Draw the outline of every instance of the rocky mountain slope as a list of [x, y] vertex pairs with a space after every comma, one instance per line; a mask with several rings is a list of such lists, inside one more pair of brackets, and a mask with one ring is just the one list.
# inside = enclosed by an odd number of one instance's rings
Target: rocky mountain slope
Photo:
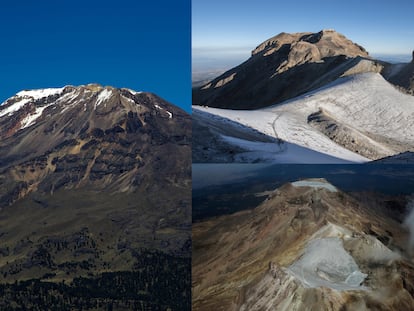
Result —
[[391, 64], [386, 67], [383, 73], [384, 77], [393, 84], [400, 88], [402, 90], [414, 96], [414, 51], [413, 53], [413, 60], [409, 63]]
[[322, 86], [342, 76], [364, 72], [381, 72], [386, 64], [371, 59], [365, 49], [333, 30], [323, 30], [317, 33], [282, 33], [263, 42], [252, 51], [252, 56], [242, 64], [226, 72], [210, 82], [193, 90], [193, 104], [202, 105], [221, 108], [242, 109], [254, 109], [268, 106], [294, 97]]
[[[190, 233], [191, 219], [191, 120], [188, 114], [153, 94], [90, 84], [78, 87], [68, 86], [64, 88], [23, 91], [10, 98], [0, 106], [0, 281], [8, 292], [19, 291], [24, 299], [16, 304], [30, 306], [30, 297], [38, 297], [31, 282], [38, 282], [51, 297], [59, 291], [59, 306], [80, 307], [101, 304], [103, 308], [111, 305], [121, 310], [138, 304], [142, 307], [184, 309], [189, 308], [189, 270], [191, 251]], [[88, 296], [77, 297], [80, 305], [74, 306], [67, 303], [74, 300], [68, 293], [87, 291], [88, 285], [103, 282], [103, 276], [108, 283], [101, 293], [92, 293]], [[129, 289], [122, 292], [108, 294], [113, 280], [118, 278], [120, 285]], [[11, 284], [17, 281], [28, 285], [15, 288]], [[5, 306], [9, 298], [6, 294], [0, 305]], [[174, 289], [167, 285], [172, 282], [178, 283]], [[130, 278], [140, 280], [131, 285]], [[57, 290], [55, 284], [66, 284]]]
[[414, 310], [414, 267], [407, 229], [403, 225], [406, 199], [384, 199], [366, 194], [351, 196], [344, 193], [323, 179], [310, 179], [287, 184], [277, 189], [257, 208], [207, 220], [193, 224], [193, 310], [378, 310]]

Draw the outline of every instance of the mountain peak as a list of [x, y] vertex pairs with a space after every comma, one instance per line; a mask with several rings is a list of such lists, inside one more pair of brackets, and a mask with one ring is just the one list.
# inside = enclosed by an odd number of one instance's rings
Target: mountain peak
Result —
[[343, 35], [331, 29], [327, 29], [317, 32], [281, 33], [263, 42], [254, 49], [250, 58], [240, 65], [229, 70], [210, 82], [193, 91], [193, 103], [197, 105], [210, 106], [219, 108], [242, 109], [254, 109], [274, 105], [283, 101], [316, 89], [331, 82], [344, 75], [366, 72], [378, 72], [382, 70], [382, 65], [371, 59], [364, 48], [348, 39]]
[[97, 83], [91, 83], [86, 85], [85, 84], [84, 88], [92, 91], [98, 91], [103, 89], [104, 87], [101, 85]]
[[145, 149], [155, 146], [166, 144], [170, 141], [179, 142], [184, 145], [188, 145], [189, 117], [185, 112], [152, 93], [138, 92], [124, 88], [116, 88], [94, 84], [78, 86], [68, 86], [60, 88], [23, 91], [8, 99], [0, 108], [0, 139], [2, 143], [0, 150], [0, 168], [4, 165], [12, 165], [26, 161], [33, 158], [49, 155], [50, 161], [58, 149], [62, 154], [69, 153], [80, 154], [89, 150], [88, 146], [95, 146], [99, 145], [104, 149], [111, 145], [128, 149], [133, 143], [141, 146], [127, 152], [136, 155], [145, 145]]
[[[257, 55], [262, 55], [267, 56], [277, 52], [291, 52], [299, 43], [302, 49], [311, 50], [310, 44], [316, 47], [314, 56], [319, 60], [325, 57], [330, 57], [338, 55], [344, 55], [348, 57], [355, 57], [359, 56], [364, 57], [368, 57], [368, 52], [363, 48], [357, 44], [354, 43], [341, 34], [332, 29], [325, 29], [315, 33], [310, 32], [288, 33], [283, 32], [263, 42], [252, 51], [252, 56]], [[315, 52], [317, 48], [319, 53]]]

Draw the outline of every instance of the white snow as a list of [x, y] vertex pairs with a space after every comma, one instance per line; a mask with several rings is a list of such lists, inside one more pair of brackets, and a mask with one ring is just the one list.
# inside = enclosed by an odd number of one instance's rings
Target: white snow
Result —
[[15, 99], [22, 98], [18, 101], [17, 101], [10, 106], [0, 111], [0, 117], [7, 115], [11, 115], [15, 112], [22, 108], [26, 104], [42, 98], [47, 97], [51, 95], [60, 94], [64, 89], [64, 87], [60, 88], [50, 88], [34, 90], [26, 90], [18, 92], [16, 95], [11, 98]]
[[141, 94], [143, 92], [141, 91], [135, 91], [131, 89], [126, 89], [133, 95]]
[[353, 255], [368, 264], [376, 265], [387, 263], [394, 260], [398, 260], [401, 256], [384, 245], [374, 236], [363, 234], [357, 234], [348, 229], [328, 222], [328, 224], [321, 228], [312, 235], [300, 258], [287, 268], [288, 273], [289, 273], [301, 282], [304, 287], [312, 288], [319, 287], [328, 287], [339, 291], [348, 290], [366, 290], [370, 289], [362, 284], [367, 275], [360, 270], [353, 256], [344, 249], [344, 242], [347, 249], [351, 250]]
[[131, 104], [135, 104], [135, 101], [130, 98], [127, 97], [123, 95], [121, 95], [122, 97], [123, 98], [127, 101], [131, 103]]
[[167, 110], [161, 107], [157, 104], [153, 105], [159, 110], [163, 110], [164, 111], [168, 114], [170, 120], [173, 116], [173, 114]]
[[34, 99], [35, 100], [42, 98], [47, 97], [51, 95], [60, 94], [64, 89], [64, 87], [60, 88], [50, 88], [34, 90], [27, 90], [21, 91], [16, 94], [16, 96], [25, 97], [30, 97]]
[[[325, 151], [313, 150], [305, 144], [305, 146], [298, 144], [284, 141], [283, 144], [255, 142], [222, 135], [223, 139], [232, 144], [242, 148], [246, 148], [249, 152], [240, 154], [235, 156], [235, 160], [246, 162], [253, 162], [259, 160], [276, 163], [291, 163], [322, 164], [326, 163], [333, 164], [343, 164], [357, 162], [367, 162], [369, 160], [350, 151], [330, 141], [327, 137], [323, 136], [331, 148], [321, 148]], [[197, 107], [193, 106], [193, 114], [204, 119], [209, 119], [213, 122], [220, 123], [229, 128], [236, 128], [247, 133], [258, 131], [272, 137], [279, 137], [274, 133], [272, 116], [273, 118], [274, 114], [259, 110], [249, 111], [221, 109], [204, 107]]]
[[21, 129], [28, 127], [34, 124], [35, 124], [36, 120], [40, 117], [45, 109], [50, 106], [54, 104], [54, 103], [40, 107], [37, 107], [34, 113], [32, 114], [27, 115], [21, 122]]
[[[24, 99], [19, 100], [21, 101], [16, 102], [10, 106], [0, 111], [0, 117], [4, 116], [5, 115], [12, 115], [12, 114], [20, 109], [26, 104], [32, 101], [31, 100], [31, 99], [26, 98]], [[2, 104], [0, 107], [0, 109], [2, 108]]]
[[[414, 97], [399, 92], [378, 73], [365, 73], [342, 78], [322, 88], [278, 105], [256, 110], [239, 110], [221, 109], [197, 106], [193, 106], [194, 111], [207, 112], [242, 124], [270, 136], [279, 138], [287, 142], [341, 159], [359, 163], [366, 162], [370, 160], [346, 149], [331, 140], [317, 129], [308, 124], [307, 119], [309, 115], [321, 109], [339, 122], [363, 133], [367, 132], [397, 141], [412, 146], [414, 145]], [[386, 146], [378, 143], [378, 148], [389, 150]]]
[[[60, 114], [62, 114], [67, 110], [75, 106], [77, 103], [78, 102], [74, 100], [79, 96], [78, 90], [74, 89], [73, 91], [67, 93], [59, 98], [56, 103], [60, 103], [61, 102], [65, 104], [65, 106], [60, 112]], [[86, 107], [84, 104], [84, 112], [86, 108]]]
[[293, 186], [298, 187], [307, 187], [318, 188], [322, 188], [326, 189], [331, 192], [337, 192], [337, 188], [331, 184], [326, 182], [311, 180], [300, 180], [302, 181], [297, 181], [292, 183]]
[[287, 270], [291, 273], [301, 282], [303, 286], [309, 288], [322, 287], [328, 287], [339, 291], [352, 290], [367, 290], [368, 288], [361, 285], [367, 275], [361, 272], [353, 257], [347, 253], [343, 246], [342, 239], [335, 237], [324, 238], [311, 240], [306, 247], [305, 251], [301, 258], [291, 265]]
[[105, 88], [99, 93], [95, 103], [94, 108], [95, 109], [103, 102], [107, 100], [111, 97], [112, 93], [112, 90]]

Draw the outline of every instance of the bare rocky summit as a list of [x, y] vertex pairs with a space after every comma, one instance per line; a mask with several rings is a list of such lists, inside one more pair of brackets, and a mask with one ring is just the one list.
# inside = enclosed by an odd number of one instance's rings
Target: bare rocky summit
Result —
[[268, 106], [299, 95], [317, 88], [337, 79], [341, 76], [363, 72], [380, 72], [383, 68], [383, 64], [371, 59], [365, 49], [334, 30], [323, 30], [317, 33], [282, 33], [263, 42], [254, 49], [251, 56], [247, 61], [223, 74], [210, 82], [194, 90], [193, 95], [193, 104], [198, 105], [204, 105], [221, 108], [244, 109], [253, 109]]
[[317, 62], [327, 57], [332, 57], [340, 55], [345, 55], [349, 57], [368, 57], [368, 52], [362, 47], [352, 42], [342, 35], [333, 30], [323, 30], [317, 33], [296, 33], [292, 34], [286, 33], [282, 33], [265, 41], [252, 51], [252, 56], [259, 54], [264, 56], [268, 56], [278, 52], [282, 52], [286, 49], [289, 48], [286, 60], [277, 68], [277, 72], [280, 73], [298, 65], [308, 62]]

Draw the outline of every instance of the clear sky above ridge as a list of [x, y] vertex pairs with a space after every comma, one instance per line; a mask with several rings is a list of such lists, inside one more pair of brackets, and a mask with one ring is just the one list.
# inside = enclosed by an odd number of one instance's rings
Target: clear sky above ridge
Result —
[[281, 32], [316, 32], [323, 29], [334, 29], [367, 49], [370, 54], [405, 54], [410, 55], [414, 47], [414, 1], [402, 0], [389, 1], [373, 0], [316, 0], [312, 1], [302, 0], [289, 1], [269, 0], [243, 1], [231, 0], [192, 0], [192, 36], [193, 60], [198, 60], [211, 58], [222, 59], [240, 58], [247, 59], [252, 49], [265, 40]]
[[42, 0], [38, 1], [22, 0], [20, 1], [3, 1], [0, 8], [0, 103], [20, 90], [96, 83], [155, 93], [168, 101], [190, 112], [191, 106], [191, 10], [190, 0], [171, 1], [167, 0], [142, 1], [130, 0], [90, 0], [86, 1], [74, 0]]

